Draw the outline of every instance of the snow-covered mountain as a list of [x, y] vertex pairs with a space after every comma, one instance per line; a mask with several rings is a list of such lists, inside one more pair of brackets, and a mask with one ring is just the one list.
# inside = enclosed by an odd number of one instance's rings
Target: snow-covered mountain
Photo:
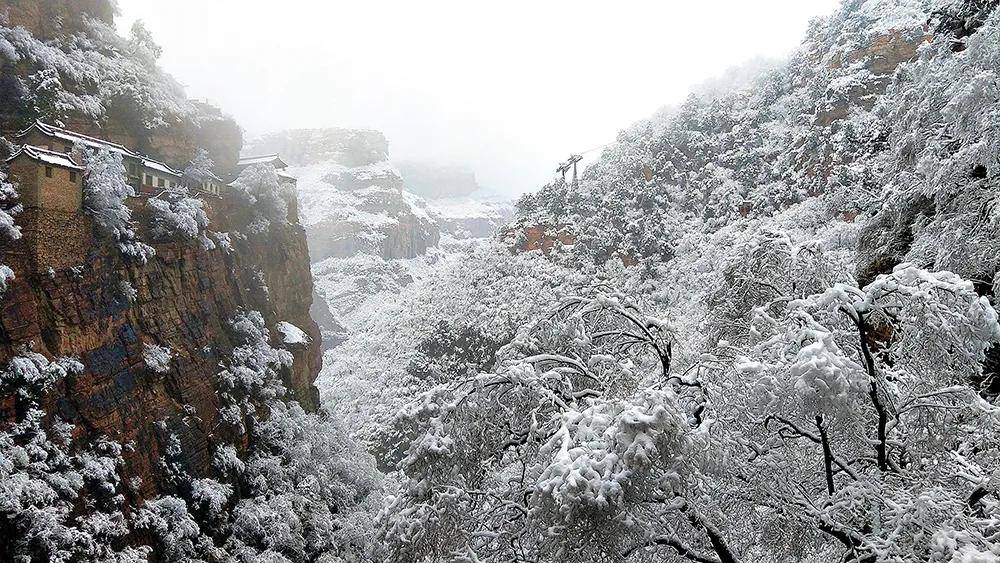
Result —
[[[287, 131], [270, 134], [250, 142], [244, 152], [258, 154], [277, 153], [290, 165], [286, 172], [297, 179], [300, 220], [307, 234], [318, 300], [314, 313], [324, 330], [326, 347], [333, 347], [347, 338], [356, 316], [370, 314], [382, 301], [428, 273], [448, 254], [493, 234], [513, 217], [513, 204], [484, 194], [471, 173], [459, 168], [407, 163], [404, 168], [413, 178], [414, 190], [432, 196], [443, 194], [454, 196], [447, 199], [426, 199], [410, 191], [410, 182], [389, 159], [387, 139], [378, 131], [331, 128]], [[433, 188], [436, 181], [441, 187], [440, 191]]]

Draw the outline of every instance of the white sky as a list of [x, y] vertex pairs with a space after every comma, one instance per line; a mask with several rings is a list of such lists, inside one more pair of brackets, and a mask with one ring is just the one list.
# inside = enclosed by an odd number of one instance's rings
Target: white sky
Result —
[[208, 99], [236, 118], [250, 136], [278, 129], [334, 126], [378, 129], [387, 135], [393, 160], [419, 159], [468, 164], [489, 190], [513, 194], [536, 188], [551, 178], [557, 163], [568, 155], [613, 141], [618, 130], [666, 105], [682, 101], [690, 87], [754, 56], [782, 57], [797, 46], [811, 18], [831, 13], [840, 0], [532, 0], [334, 0], [120, 0], [119, 27], [125, 34], [135, 19], [142, 19], [165, 51], [160, 64], [186, 86], [190, 97]]

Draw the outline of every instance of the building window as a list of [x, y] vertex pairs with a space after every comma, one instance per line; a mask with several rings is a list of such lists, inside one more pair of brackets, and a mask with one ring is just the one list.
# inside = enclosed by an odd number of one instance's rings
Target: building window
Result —
[[165, 183], [164, 179], [160, 178], [158, 178], [157, 181], [157, 187], [164, 187]]
[[53, 168], [49, 166], [45, 166], [45, 175], [48, 179], [53, 177]]
[[74, 171], [70, 171], [69, 176], [71, 182], [76, 182], [77, 177], [77, 173]]

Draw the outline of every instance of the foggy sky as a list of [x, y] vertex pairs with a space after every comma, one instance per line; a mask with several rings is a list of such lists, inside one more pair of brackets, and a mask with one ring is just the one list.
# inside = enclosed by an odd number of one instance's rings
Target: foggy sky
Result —
[[119, 28], [125, 34], [135, 19], [142, 19], [164, 50], [161, 65], [185, 86], [190, 97], [210, 100], [238, 120], [250, 136], [279, 129], [335, 126], [378, 129], [387, 135], [394, 160], [417, 159], [468, 164], [488, 190], [513, 194], [534, 189], [551, 179], [556, 164], [568, 155], [610, 142], [619, 130], [665, 105], [682, 101], [690, 87], [754, 56], [781, 57], [797, 46], [811, 18], [831, 12], [839, 0], [695, 0], [627, 1], [553, 0], [520, 1], [356, 0], [348, 1], [286, 0], [120, 0]]

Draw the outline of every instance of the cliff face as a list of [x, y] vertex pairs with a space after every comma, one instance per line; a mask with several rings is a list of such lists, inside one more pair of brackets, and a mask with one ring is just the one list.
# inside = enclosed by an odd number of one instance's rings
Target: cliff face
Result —
[[[206, 474], [221, 407], [215, 384], [219, 363], [234, 347], [228, 322], [239, 310], [260, 310], [271, 330], [274, 346], [281, 346], [281, 336], [273, 327], [282, 320], [306, 330], [311, 343], [291, 348], [295, 363], [283, 376], [292, 396], [309, 409], [318, 407], [318, 395], [312, 384], [321, 365], [319, 328], [308, 315], [313, 296], [304, 233], [299, 225], [289, 225], [262, 238], [245, 240], [234, 237], [232, 251], [204, 249], [196, 242], [153, 243], [157, 255], [144, 264], [122, 259], [119, 253], [96, 239], [88, 217], [75, 217], [75, 232], [29, 232], [21, 242], [0, 248], [0, 261], [12, 267], [17, 277], [0, 300], [0, 365], [27, 348], [50, 357], [77, 356], [86, 368], [82, 374], [67, 378], [48, 394], [47, 411], [74, 425], [76, 435], [85, 442], [102, 434], [131, 447], [125, 449], [124, 477], [140, 477], [141, 483], [133, 493], [144, 499], [157, 494], [161, 455], [167, 435], [176, 434], [181, 440], [186, 463], [195, 474]], [[85, 254], [63, 255], [66, 267], [45, 269], [28, 258], [27, 245], [38, 237], [57, 238], [66, 252], [85, 247]], [[168, 347], [174, 358], [168, 371], [160, 373], [145, 363], [144, 352], [146, 345]], [[223, 202], [214, 202], [215, 229], [226, 230], [224, 218], [231, 213]], [[11, 418], [14, 401], [10, 396], [3, 400], [3, 418]], [[127, 282], [136, 292], [131, 300], [123, 288]]]
[[302, 221], [306, 228], [311, 258], [316, 262], [329, 258], [345, 258], [361, 254], [375, 255], [387, 260], [413, 258], [424, 254], [439, 243], [440, 233], [437, 223], [428, 213], [424, 204], [420, 199], [403, 192], [403, 181], [398, 170], [387, 160], [388, 144], [383, 135], [377, 131], [337, 129], [308, 129], [274, 133], [249, 142], [244, 154], [279, 153], [291, 166], [289, 173], [297, 177]]
[[366, 130], [335, 128], [301, 129], [278, 132], [265, 135], [252, 141], [246, 149], [250, 152], [260, 154], [279, 153], [291, 165], [305, 165], [331, 161], [346, 167], [358, 167], [377, 163], [386, 160], [388, 155], [388, 142], [382, 133], [374, 130]]
[[[360, 254], [373, 254], [386, 260], [414, 258], [427, 253], [428, 249], [437, 246], [440, 236], [438, 225], [417, 202], [403, 193], [395, 190], [372, 187], [348, 193], [329, 194], [323, 203], [336, 205], [338, 209], [334, 214], [319, 217], [307, 222], [306, 230], [312, 259], [318, 261], [328, 258], [345, 258]], [[304, 197], [305, 202], [321, 199], [322, 195], [311, 192]]]
[[[100, 237], [88, 213], [24, 210], [15, 217], [24, 234], [20, 240], [0, 243], [0, 263], [12, 268], [15, 278], [0, 296], [0, 367], [28, 349], [50, 357], [77, 357], [85, 372], [62, 379], [46, 398], [46, 413], [72, 424], [81, 445], [105, 435], [123, 445], [125, 483], [138, 476], [132, 502], [161, 492], [163, 451], [168, 435], [179, 436], [185, 463], [193, 475], [207, 475], [212, 444], [243, 441], [219, 430], [222, 405], [217, 379], [221, 363], [238, 343], [229, 321], [241, 311], [260, 311], [270, 332], [272, 345], [290, 350], [295, 362], [281, 373], [290, 396], [310, 411], [318, 408], [318, 394], [313, 384], [321, 365], [319, 329], [309, 314], [313, 293], [305, 231], [298, 223], [275, 226], [266, 234], [239, 236], [249, 212], [237, 199], [206, 199], [211, 232], [232, 234], [230, 247], [207, 250], [196, 240], [151, 241], [145, 200], [135, 198], [128, 201], [139, 236], [157, 252], [147, 263], [124, 258], [114, 244]], [[65, 123], [69, 129], [120, 143], [182, 168], [199, 147], [207, 149], [221, 171], [234, 166], [242, 145], [242, 132], [236, 123], [213, 106], [188, 100], [179, 85], [156, 67], [155, 56], [134, 55], [148, 46], [107, 34], [114, 19], [114, 3], [103, 0], [0, 0], [0, 48], [0, 83], [0, 132], [6, 135], [38, 118]], [[98, 72], [93, 82], [62, 80], [64, 89], [53, 93], [54, 99], [98, 102], [102, 112], [91, 115], [75, 106], [66, 112], [51, 114], [35, 78], [72, 67]], [[124, 69], [121, 76], [138, 76], [133, 99], [105, 88], [119, 78], [113, 70]], [[145, 351], [153, 345], [168, 349], [173, 358], [166, 370], [148, 365]], [[286, 343], [276, 327], [282, 322], [291, 323], [309, 335], [308, 343]], [[16, 418], [17, 402], [13, 395], [0, 397], [0, 425]], [[34, 57], [32, 53], [44, 44], [48, 57]], [[74, 33], [87, 37], [87, 42], [69, 39]]]

